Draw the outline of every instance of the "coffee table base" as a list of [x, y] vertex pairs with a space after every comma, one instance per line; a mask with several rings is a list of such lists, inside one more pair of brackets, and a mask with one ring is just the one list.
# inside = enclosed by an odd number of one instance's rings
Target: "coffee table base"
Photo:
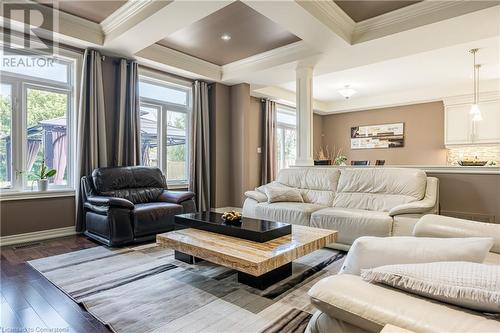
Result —
[[260, 276], [255, 276], [242, 272], [238, 272], [238, 282], [248, 285], [257, 289], [263, 290], [276, 283], [292, 275], [292, 262], [284, 265], [266, 273]]
[[174, 251], [174, 258], [183, 262], [190, 264], [194, 264], [199, 262], [204, 261], [203, 259], [187, 254], [178, 251]]
[[[266, 273], [260, 276], [255, 276], [242, 272], [238, 272], [238, 282], [242, 283], [257, 289], [263, 290], [276, 283], [292, 275], [292, 262], [284, 265]], [[194, 264], [203, 261], [203, 259], [195, 257], [191, 255], [178, 251], [174, 251], [174, 255], [175, 259], [176, 259], [189, 264]]]

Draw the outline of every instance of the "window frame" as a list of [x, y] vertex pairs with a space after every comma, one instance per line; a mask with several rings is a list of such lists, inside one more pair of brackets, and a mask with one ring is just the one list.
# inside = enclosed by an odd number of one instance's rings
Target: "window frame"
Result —
[[[55, 47], [54, 52], [51, 56], [58, 60], [68, 64], [67, 83], [4, 71], [0, 71], [1, 82], [12, 86], [12, 112], [11, 135], [12, 139], [11, 156], [12, 164], [11, 187], [0, 189], [0, 200], [12, 200], [43, 197], [73, 196], [77, 187], [76, 172], [76, 128], [77, 112], [79, 100], [80, 70], [83, 60], [83, 54], [71, 50]], [[66, 127], [68, 139], [67, 147], [67, 185], [59, 185], [49, 184], [48, 191], [39, 191], [36, 185], [30, 187], [27, 182], [27, 176], [25, 172], [19, 173], [19, 170], [26, 170], [27, 137], [26, 133], [28, 112], [27, 107], [27, 93], [30, 88], [44, 91], [67, 94], [68, 98], [66, 114]], [[17, 54], [24, 55], [45, 56], [42, 53], [13, 49]], [[11, 43], [22, 46], [23, 40], [20, 36], [11, 36]], [[4, 47], [4, 43], [0, 42], [0, 47]], [[3, 38], [5, 34], [0, 34]]]
[[[277, 143], [276, 146], [283, 151], [283, 155], [282, 153], [281, 159], [278, 159], [278, 149], [277, 149], [276, 153], [276, 157], [277, 165], [285, 166], [285, 160], [286, 162], [285, 153], [285, 132], [287, 129], [296, 131], [295, 132], [297, 135], [297, 125], [293, 126], [289, 124], [276, 121], [276, 136], [278, 136], [278, 129], [282, 129], [281, 141], [281, 145], [279, 148]], [[285, 105], [276, 103], [276, 113], [286, 113], [290, 115], [296, 116], [296, 109]], [[297, 148], [297, 141], [296, 146]], [[279, 167], [278, 170], [279, 172]]]
[[167, 186], [174, 188], [184, 188], [188, 186], [190, 174], [189, 170], [191, 145], [192, 129], [192, 89], [190, 83], [186, 81], [171, 79], [169, 76], [151, 72], [146, 70], [140, 70], [139, 75], [139, 82], [145, 82], [151, 84], [165, 87], [169, 89], [178, 90], [186, 93], [186, 104], [184, 105], [164, 101], [148, 97], [142, 97], [139, 92], [139, 101], [140, 106], [159, 108], [160, 113], [157, 117], [158, 145], [160, 147], [157, 151], [158, 166], [168, 178], [167, 167], [168, 161], [166, 140], [167, 136], [167, 112], [169, 111], [182, 113], [186, 115], [186, 163], [185, 168], [186, 180], [172, 180], [167, 178]]

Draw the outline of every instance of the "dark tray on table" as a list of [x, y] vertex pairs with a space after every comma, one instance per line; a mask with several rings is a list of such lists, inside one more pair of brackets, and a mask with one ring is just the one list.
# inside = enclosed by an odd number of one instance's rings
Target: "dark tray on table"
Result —
[[243, 217], [239, 223], [228, 223], [221, 218], [222, 214], [211, 212], [201, 212], [197, 213], [180, 214], [175, 216], [175, 222], [177, 226], [192, 228], [198, 229], [257, 242], [264, 242], [291, 234], [292, 228], [290, 224], [270, 221]]

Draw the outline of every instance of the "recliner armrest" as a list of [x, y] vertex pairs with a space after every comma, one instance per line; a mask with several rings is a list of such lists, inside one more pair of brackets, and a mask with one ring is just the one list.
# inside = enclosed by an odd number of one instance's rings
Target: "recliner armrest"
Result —
[[126, 199], [122, 198], [106, 196], [90, 196], [87, 198], [87, 202], [95, 206], [118, 207], [123, 208], [134, 209], [134, 204], [130, 201]]
[[178, 204], [191, 199], [195, 196], [195, 193], [188, 191], [170, 191], [166, 190], [159, 196], [158, 201], [159, 201]]

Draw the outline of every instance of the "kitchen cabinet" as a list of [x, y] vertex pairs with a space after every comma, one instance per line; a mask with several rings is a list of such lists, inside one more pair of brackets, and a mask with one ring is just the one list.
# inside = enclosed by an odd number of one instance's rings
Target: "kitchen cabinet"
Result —
[[500, 144], [500, 98], [491, 98], [484, 100], [482, 99], [479, 104], [483, 120], [474, 122], [472, 121], [472, 117], [469, 113], [470, 109], [470, 99], [465, 96], [460, 99], [445, 99], [445, 146], [480, 144]]

